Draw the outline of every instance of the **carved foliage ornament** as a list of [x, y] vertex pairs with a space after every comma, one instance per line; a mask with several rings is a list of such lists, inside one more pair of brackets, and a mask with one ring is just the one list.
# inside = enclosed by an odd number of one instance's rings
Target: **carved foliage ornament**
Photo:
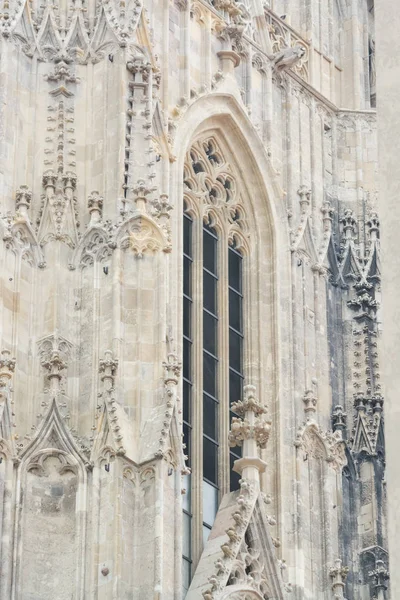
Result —
[[83, 64], [101, 61], [117, 43], [123, 48], [134, 34], [142, 12], [142, 0], [127, 0], [121, 3], [114, 0], [97, 0], [89, 9], [83, 8], [81, 2], [67, 3], [65, 7], [58, 1], [50, 4], [17, 0], [6, 0], [0, 13], [0, 33], [9, 38], [29, 57], [37, 55], [40, 60], [60, 62], [62, 60], [66, 63], [73, 61]]

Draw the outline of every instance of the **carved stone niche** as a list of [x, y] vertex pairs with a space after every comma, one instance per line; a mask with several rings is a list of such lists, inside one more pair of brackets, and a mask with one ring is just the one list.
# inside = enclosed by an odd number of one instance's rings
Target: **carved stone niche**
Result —
[[56, 597], [60, 600], [69, 600], [76, 597], [77, 524], [76, 520], [78, 479], [78, 467], [68, 453], [53, 448], [41, 451], [32, 457], [26, 468], [21, 519], [21, 561], [20, 580], [21, 598], [29, 598], [33, 589], [42, 600], [50, 600]]
[[21, 600], [28, 600], [35, 597], [45, 600], [67, 600], [83, 598], [83, 583], [85, 579], [84, 555], [85, 549], [87, 476], [88, 463], [80, 453], [59, 411], [57, 403], [55, 399], [34, 438], [21, 454], [17, 474], [16, 498], [17, 512], [14, 545], [17, 549], [13, 596]]

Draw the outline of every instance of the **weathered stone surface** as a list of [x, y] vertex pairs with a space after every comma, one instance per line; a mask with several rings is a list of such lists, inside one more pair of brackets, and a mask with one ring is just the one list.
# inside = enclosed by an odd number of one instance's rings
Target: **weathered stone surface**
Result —
[[[6, 0], [0, 11], [0, 324], [0, 600], [67, 599], [178, 600], [183, 586], [191, 600], [287, 598], [290, 590], [297, 599], [388, 598], [383, 390], [381, 381], [380, 228], [377, 200], [376, 82], [373, 2], [257, 0], [100, 0], [42, 4], [38, 1]], [[217, 246], [216, 300], [210, 293], [203, 225], [213, 230]], [[216, 372], [203, 356], [203, 325], [217, 311]], [[217, 489], [202, 482], [209, 459], [202, 433], [211, 438], [210, 426], [218, 446]], [[229, 262], [231, 249], [241, 257], [242, 280], [234, 297]], [[239, 491], [230, 492], [231, 459], [242, 478]], [[185, 283], [192, 312], [185, 328], [182, 289]], [[192, 222], [192, 240], [183, 239], [183, 213]], [[235, 329], [243, 338], [234, 354]], [[184, 420], [192, 435], [182, 441]]]

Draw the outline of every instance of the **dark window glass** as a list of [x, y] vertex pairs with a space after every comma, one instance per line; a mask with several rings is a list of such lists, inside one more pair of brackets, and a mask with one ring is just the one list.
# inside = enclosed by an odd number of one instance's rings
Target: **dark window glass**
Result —
[[242, 350], [242, 337], [238, 334], [231, 330], [230, 329], [229, 336], [229, 363], [230, 367], [239, 372], [241, 372], [242, 364], [241, 358]]
[[216, 397], [217, 393], [217, 360], [205, 352], [203, 354], [203, 387], [204, 391], [213, 396]]
[[184, 336], [191, 338], [191, 302], [188, 298], [184, 297], [183, 302], [183, 332]]
[[184, 253], [189, 256], [191, 257], [192, 255], [192, 220], [187, 216], [185, 216], [184, 221], [183, 244], [184, 242]]
[[212, 441], [205, 437], [203, 437], [203, 477], [212, 483], [217, 483], [217, 460], [218, 448], [216, 444]]
[[204, 307], [209, 311], [216, 314], [217, 306], [216, 298], [217, 294], [217, 279], [207, 272], [203, 270], [203, 287]]
[[229, 285], [233, 288], [239, 292], [242, 292], [242, 259], [241, 255], [231, 249], [229, 251]]
[[183, 420], [190, 424], [191, 421], [191, 384], [188, 382], [184, 380], [183, 383]]
[[203, 396], [203, 428], [204, 434], [214, 439], [217, 437], [218, 407], [217, 402], [205, 394]]
[[191, 368], [190, 370], [191, 358], [191, 344], [188, 340], [184, 339], [183, 342], [183, 377], [187, 379], [191, 379], [190, 374]]
[[191, 455], [191, 430], [189, 426], [185, 423], [183, 423], [183, 440], [186, 445], [186, 449], [184, 451], [184, 455], [185, 453], [188, 457], [187, 465], [190, 467]]
[[242, 299], [240, 295], [233, 290], [229, 290], [229, 325], [233, 328], [242, 333]]
[[231, 470], [230, 483], [230, 491], [234, 491], [238, 489], [239, 489], [239, 481], [241, 477], [238, 473], [234, 472], [233, 469], [234, 462], [237, 458], [232, 454], [230, 454], [230, 466]]
[[217, 262], [217, 239], [207, 229], [203, 229], [203, 267], [212, 273], [216, 274]]
[[191, 269], [192, 263], [190, 259], [186, 257], [184, 257], [184, 288], [183, 290], [185, 295], [191, 297]]
[[238, 374], [230, 370], [229, 377], [229, 396], [230, 404], [237, 401], [242, 399], [243, 389], [243, 378]]
[[205, 311], [203, 311], [203, 348], [212, 354], [216, 356], [217, 352], [217, 319]]

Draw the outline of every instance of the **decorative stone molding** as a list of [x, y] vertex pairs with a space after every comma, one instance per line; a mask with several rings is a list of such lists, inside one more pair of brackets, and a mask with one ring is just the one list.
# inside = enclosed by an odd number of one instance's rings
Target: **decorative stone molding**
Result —
[[104, 412], [108, 422], [109, 428], [112, 434], [113, 446], [112, 450], [116, 455], [121, 456], [126, 455], [126, 448], [124, 442], [122, 422], [120, 422], [119, 414], [123, 408], [118, 405], [115, 395], [114, 382], [118, 366], [118, 361], [110, 350], [106, 350], [103, 358], [99, 360], [99, 372], [103, 386], [103, 392], [101, 396], [104, 398]]
[[88, 207], [90, 216], [90, 220], [89, 227], [93, 226], [101, 221], [102, 217], [103, 203], [103, 198], [98, 191], [92, 191], [88, 198]]
[[328, 431], [324, 431], [318, 424], [313, 421], [308, 421], [298, 429], [298, 433], [296, 437], [295, 446], [302, 449], [307, 456], [318, 459], [322, 459], [329, 463], [334, 469], [339, 471], [347, 462], [344, 450], [344, 443], [342, 437], [341, 431], [338, 430], [334, 432]]
[[105, 2], [97, 0], [93, 9], [98, 18], [94, 20], [85, 18], [83, 9], [73, 4], [68, 4], [65, 8], [65, 21], [59, 18], [62, 8], [59, 2], [54, 3], [45, 10], [38, 10], [28, 2], [19, 2], [15, 0], [7, 0], [7, 16], [0, 18], [0, 32], [23, 51], [30, 59], [36, 53], [40, 60], [67, 64], [72, 61], [80, 64], [95, 63], [103, 59], [107, 53], [104, 51], [105, 41], [108, 48], [118, 45], [124, 48], [134, 34], [142, 12], [142, 0], [128, 0], [123, 7], [115, 0], [109, 0]]
[[378, 600], [383, 599], [383, 594], [381, 597], [380, 594], [388, 589], [388, 582], [390, 578], [389, 572], [385, 565], [384, 561], [380, 559], [377, 559], [375, 569], [371, 570], [368, 574], [372, 581], [373, 588], [377, 594]]
[[242, 474], [243, 478], [253, 482], [259, 482], [259, 473], [265, 470], [266, 464], [258, 456], [258, 448], [266, 448], [270, 433], [271, 425], [271, 421], [264, 419], [260, 416], [266, 413], [267, 409], [259, 403], [255, 396], [255, 387], [247, 384], [244, 388], [244, 400], [232, 404], [231, 410], [240, 416], [239, 418], [233, 417], [231, 424], [231, 430], [228, 436], [229, 445], [232, 447], [237, 446], [243, 446], [242, 458], [235, 461], [234, 466], [234, 470]]
[[47, 373], [47, 377], [50, 383], [50, 392], [53, 396], [57, 396], [60, 391], [60, 384], [63, 376], [62, 373], [68, 366], [68, 360], [71, 356], [73, 346], [70, 342], [57, 333], [44, 337], [38, 341], [38, 351], [41, 361], [41, 365]]
[[35, 233], [30, 223], [27, 213], [23, 210], [18, 210], [15, 215], [7, 214], [5, 218], [0, 218], [0, 223], [3, 229], [3, 240], [7, 249], [13, 252], [15, 256], [27, 262], [32, 266], [41, 268], [45, 266], [44, 258]]
[[156, 453], [156, 457], [163, 457], [176, 469], [179, 465], [184, 470], [188, 469], [184, 466], [184, 462], [188, 457], [176, 448], [167, 447], [168, 441], [172, 435], [171, 429], [176, 403], [177, 385], [178, 385], [181, 369], [181, 364], [173, 351], [167, 354], [167, 360], [163, 362], [164, 374], [164, 386], [166, 401], [166, 407], [162, 424], [161, 432], [161, 436], [159, 440], [159, 448]]
[[28, 220], [28, 211], [30, 207], [32, 199], [32, 193], [26, 185], [21, 185], [16, 192], [16, 209], [22, 216]]
[[333, 410], [332, 417], [333, 431], [344, 431], [346, 428], [347, 415], [341, 405], [336, 405]]
[[1, 351], [0, 360], [0, 386], [2, 387], [7, 386], [14, 373], [15, 369], [16, 359], [11, 357], [11, 353], [5, 349]]
[[242, 479], [240, 486], [240, 493], [236, 502], [236, 506], [232, 515], [232, 524], [226, 531], [227, 540], [221, 546], [221, 554], [215, 563], [215, 572], [209, 578], [210, 587], [202, 593], [204, 600], [215, 600], [225, 588], [228, 579], [233, 567], [241, 546], [241, 541], [245, 532], [255, 503], [256, 497], [254, 487], [247, 481]]
[[344, 599], [343, 591], [344, 589], [345, 581], [350, 568], [342, 566], [342, 562], [341, 559], [336, 559], [335, 566], [330, 568], [329, 573], [330, 577], [332, 580], [332, 590], [334, 595], [334, 599], [337, 600]]
[[114, 358], [111, 350], [106, 350], [104, 353], [104, 358], [99, 360], [99, 372], [101, 375], [101, 380], [104, 384], [105, 389], [108, 390], [113, 387], [114, 382], [117, 369], [118, 365], [118, 360]]
[[171, 239], [170, 220], [169, 213], [172, 208], [166, 195], [162, 195], [159, 199], [149, 200], [154, 190], [146, 186], [144, 180], [139, 180], [136, 186], [132, 189], [134, 195], [133, 199], [135, 206], [132, 216], [119, 225], [115, 235], [116, 244], [123, 249], [132, 251], [137, 258], [141, 258], [146, 254], [154, 254], [160, 251], [167, 253], [171, 252]]
[[50, 382], [50, 387], [51, 391], [56, 395], [59, 390], [59, 384], [62, 377], [61, 372], [67, 368], [67, 363], [61, 358], [60, 354], [57, 350], [53, 350], [48, 360], [42, 360], [41, 364], [43, 368], [48, 371], [48, 378]]
[[[1, 427], [1, 419], [4, 408], [4, 404], [9, 398], [11, 390], [11, 381], [14, 374], [16, 362], [16, 358], [11, 358], [11, 353], [5, 349], [1, 351], [0, 358], [0, 429]], [[13, 402], [11, 399], [11, 405]], [[1, 433], [0, 438], [1, 440]]]
[[315, 395], [313, 390], [306, 390], [306, 391], [303, 397], [304, 409], [305, 412], [307, 417], [310, 418], [315, 414], [317, 407], [318, 400], [316, 396]]

